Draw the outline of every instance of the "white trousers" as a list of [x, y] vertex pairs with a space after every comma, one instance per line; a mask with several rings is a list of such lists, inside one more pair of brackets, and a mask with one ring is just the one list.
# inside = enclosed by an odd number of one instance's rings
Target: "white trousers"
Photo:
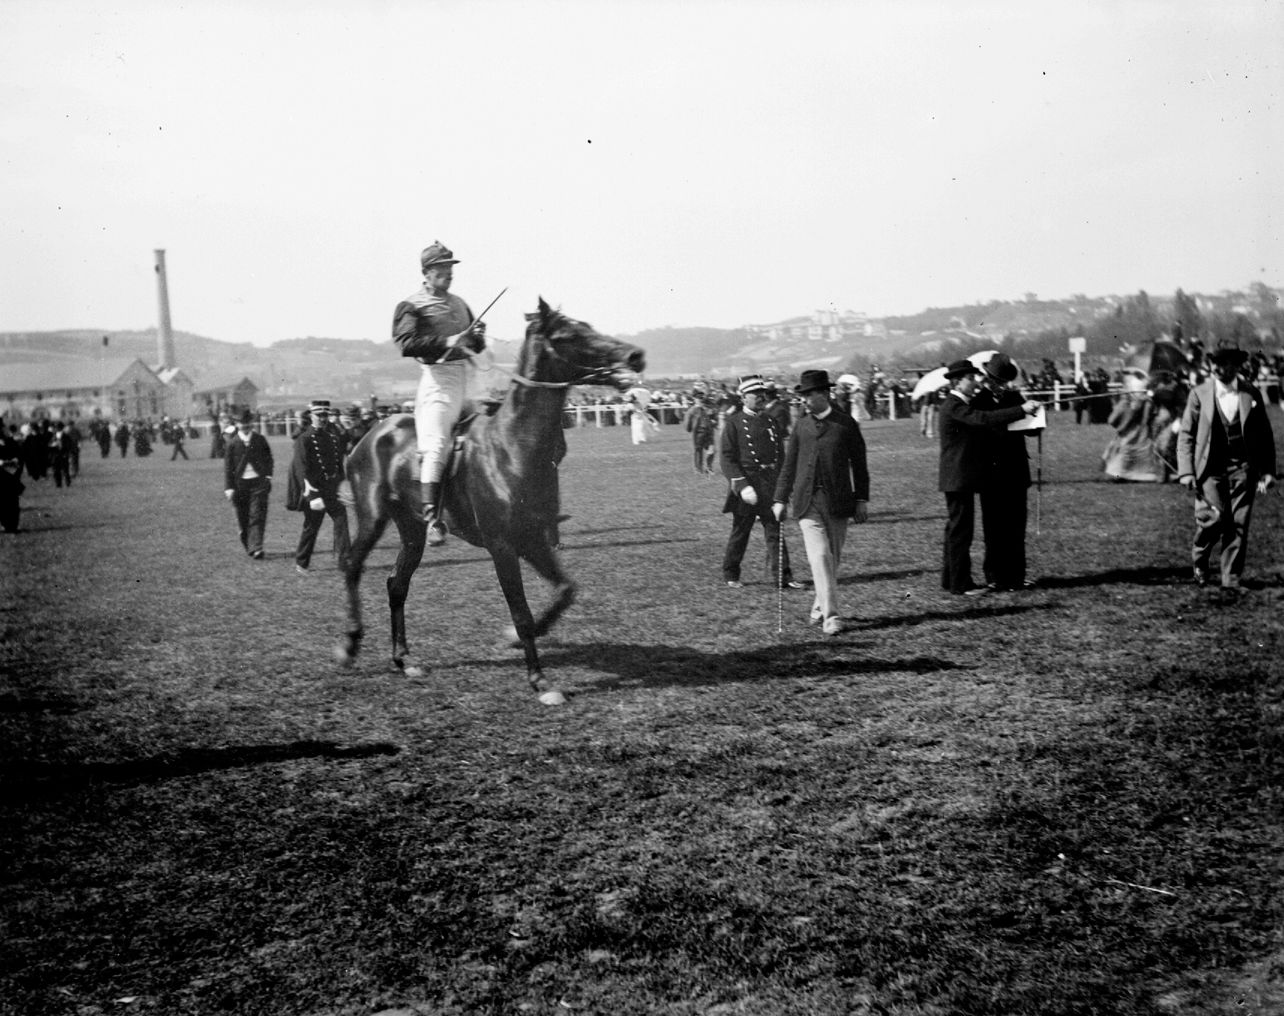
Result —
[[469, 359], [423, 366], [415, 403], [415, 417], [418, 448], [421, 454], [421, 483], [437, 483], [441, 481], [450, 447], [452, 429], [460, 417], [465, 401], [469, 397], [472, 374], [476, 371]]
[[838, 617], [838, 596], [837, 579], [841, 556], [846, 537], [849, 519], [831, 517], [824, 491], [817, 491], [807, 512], [798, 521], [813, 580], [815, 595], [812, 612], [825, 619]]

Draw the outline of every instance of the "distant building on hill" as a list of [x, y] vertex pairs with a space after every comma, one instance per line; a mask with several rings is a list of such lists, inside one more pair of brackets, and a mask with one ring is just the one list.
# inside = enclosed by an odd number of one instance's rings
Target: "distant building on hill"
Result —
[[184, 402], [182, 382], [187, 378], [175, 369], [171, 379], [179, 383], [172, 391], [160, 376], [141, 360], [117, 358], [97, 361], [49, 362], [25, 364], [6, 364], [0, 375], [0, 415], [6, 423], [19, 423], [34, 419], [75, 420], [99, 416], [105, 419], [159, 419], [162, 415], [187, 416], [191, 410], [190, 387]]
[[774, 342], [832, 342], [872, 337], [881, 332], [881, 323], [873, 321], [864, 313], [848, 310], [840, 313], [832, 310], [818, 310], [809, 316], [793, 318], [770, 324], [746, 325], [745, 329], [757, 337]]

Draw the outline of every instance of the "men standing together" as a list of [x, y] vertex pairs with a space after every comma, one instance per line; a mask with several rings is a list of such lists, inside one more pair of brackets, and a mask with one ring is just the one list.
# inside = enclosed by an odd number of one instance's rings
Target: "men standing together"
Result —
[[[973, 581], [971, 567], [971, 547], [974, 531], [976, 494], [1002, 489], [994, 477], [998, 429], [1038, 412], [1039, 403], [1029, 400], [999, 408], [983, 409], [984, 403], [976, 400], [983, 371], [966, 359], [950, 364], [944, 377], [954, 385], [941, 403], [938, 423], [940, 438], [939, 488], [945, 495], [947, 515], [944, 537], [941, 587], [951, 594], [972, 596], [985, 594], [990, 589]], [[987, 566], [998, 570], [992, 581], [1008, 583], [1018, 570], [1014, 561], [1000, 562], [998, 549]], [[1012, 486], [1019, 487], [1021, 503], [1021, 543], [1020, 582], [1024, 584], [1024, 498], [1029, 476], [1026, 464], [1025, 487], [1014, 481]], [[1005, 499], [1001, 491], [993, 501], [996, 511], [1010, 511], [1014, 498]], [[997, 400], [990, 395], [988, 405], [997, 407]]]

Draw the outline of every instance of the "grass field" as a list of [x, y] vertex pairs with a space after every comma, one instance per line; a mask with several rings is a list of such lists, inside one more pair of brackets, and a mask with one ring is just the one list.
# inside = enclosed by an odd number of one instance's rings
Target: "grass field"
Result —
[[[364, 590], [369, 638], [355, 669], [340, 671], [331, 660], [344, 613], [333, 555], [319, 552], [306, 579], [292, 569], [300, 517], [282, 510], [288, 446], [280, 440], [265, 563], [244, 557], [216, 462], [86, 458], [70, 490], [30, 483], [21, 535], [0, 536], [0, 777], [0, 1013], [359, 1016], [376, 1013], [829, 1014], [1263, 1014], [1284, 1012], [1284, 718], [1281, 498], [1261, 497], [1253, 524], [1248, 595], [1230, 602], [1187, 583], [1190, 497], [1176, 486], [1107, 484], [1098, 469], [1108, 431], [1055, 417], [1044, 441], [1038, 536], [1032, 490], [1029, 553], [1037, 590], [965, 601], [937, 589], [944, 501], [936, 491], [936, 451], [911, 422], [866, 424], [873, 489], [870, 522], [850, 535], [841, 589], [850, 630], [827, 640], [806, 624], [809, 592], [786, 593], [782, 632], [755, 534], [740, 591], [721, 583], [723, 481], [693, 475], [686, 435], [669, 426], [653, 444], [631, 447], [627, 428], [571, 431], [563, 476], [565, 560], [582, 594], [542, 649], [546, 671], [571, 702], [544, 708], [527, 689], [519, 652], [498, 643], [507, 612], [486, 558], [457, 540], [429, 554], [411, 589], [407, 632], [427, 676], [411, 681], [390, 670], [382, 580], [396, 553], [389, 539], [372, 556]], [[787, 530], [801, 577], [806, 563], [794, 525]]]

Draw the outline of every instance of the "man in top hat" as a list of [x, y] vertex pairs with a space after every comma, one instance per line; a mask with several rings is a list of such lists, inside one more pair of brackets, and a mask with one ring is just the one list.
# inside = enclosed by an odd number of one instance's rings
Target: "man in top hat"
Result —
[[973, 583], [970, 558], [975, 521], [975, 496], [991, 484], [991, 452], [994, 445], [994, 430], [1038, 412], [1039, 403], [1029, 400], [1002, 408], [984, 410], [973, 404], [984, 372], [964, 358], [949, 364], [945, 377], [953, 386], [941, 403], [938, 422], [940, 439], [939, 488], [945, 495], [947, 510], [943, 551], [942, 588], [955, 595], [980, 595], [988, 592], [987, 587]]
[[475, 375], [473, 356], [485, 348], [485, 327], [461, 298], [449, 292], [453, 279], [453, 266], [458, 263], [450, 249], [436, 241], [422, 251], [420, 261], [424, 282], [420, 289], [399, 303], [395, 309], [392, 333], [404, 356], [416, 357], [422, 368], [415, 406], [416, 433], [421, 459], [421, 485], [424, 521], [428, 524], [427, 543], [436, 547], [445, 542], [446, 530], [440, 519], [443, 475], [451, 448], [452, 431], [460, 416]]
[[254, 414], [246, 408], [237, 422], [236, 431], [228, 440], [224, 457], [225, 495], [232, 503], [236, 513], [240, 539], [244, 548], [253, 560], [262, 560], [264, 556], [263, 544], [272, 474], [274, 467], [272, 452], [265, 438], [254, 429]]
[[809, 620], [821, 624], [824, 635], [837, 635], [844, 629], [839, 614], [837, 576], [849, 522], [865, 523], [869, 496], [869, 481], [865, 443], [858, 423], [849, 415], [836, 409], [829, 397], [833, 386], [825, 370], [804, 370], [794, 391], [803, 397], [808, 412], [797, 421], [787, 441], [785, 458], [774, 492], [773, 514], [778, 521], [783, 519], [787, 506], [792, 502], [811, 570], [815, 591]]
[[1246, 557], [1248, 531], [1254, 498], [1274, 485], [1276, 470], [1274, 439], [1261, 394], [1239, 376], [1248, 354], [1232, 344], [1221, 344], [1208, 356], [1214, 375], [1191, 390], [1181, 421], [1177, 445], [1178, 481], [1196, 492], [1196, 530], [1192, 550], [1194, 579], [1201, 587], [1207, 584], [1213, 545], [1221, 541], [1220, 577], [1222, 588], [1238, 591]]
[[719, 444], [719, 462], [730, 486], [722, 511], [732, 515], [732, 528], [724, 553], [722, 576], [728, 587], [741, 588], [741, 565], [755, 521], [761, 522], [766, 545], [767, 572], [772, 582], [786, 588], [802, 588], [794, 581], [781, 527], [770, 508], [783, 458], [785, 435], [764, 411], [767, 395], [765, 383], [759, 374], [740, 378], [738, 393], [742, 402], [741, 410], [727, 416]]
[[[983, 568], [987, 588], [993, 591], [1018, 591], [1034, 585], [1026, 577], [1025, 539], [1027, 520], [1027, 492], [1032, 483], [1026, 443], [1028, 436], [1039, 433], [1033, 430], [1011, 430], [1001, 426], [982, 432], [987, 443], [987, 477], [979, 492], [985, 550]], [[973, 409], [986, 412], [1021, 406], [1025, 400], [1012, 386], [1020, 372], [1006, 353], [998, 352], [984, 364], [980, 387], [972, 402]]]
[[297, 506], [303, 514], [303, 527], [296, 550], [296, 572], [307, 574], [319, 531], [326, 516], [331, 518], [333, 525], [333, 544], [339, 569], [345, 568], [350, 544], [349, 528], [345, 509], [339, 498], [339, 486], [344, 478], [344, 437], [336, 434], [326, 424], [332, 412], [329, 401], [317, 400], [308, 407], [315, 424], [296, 439], [294, 448], [295, 466], [303, 479]]

